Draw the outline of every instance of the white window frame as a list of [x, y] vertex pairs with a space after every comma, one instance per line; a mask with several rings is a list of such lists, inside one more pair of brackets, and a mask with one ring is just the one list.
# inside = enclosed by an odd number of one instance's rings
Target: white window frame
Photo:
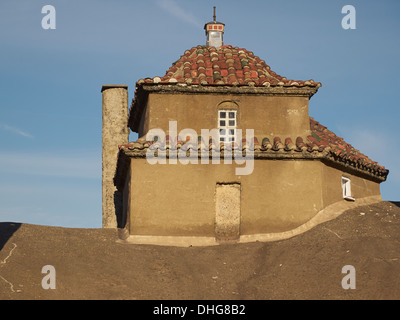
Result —
[[355, 199], [352, 195], [351, 190], [351, 179], [344, 176], [342, 176], [341, 181], [342, 190], [343, 198], [347, 200], [354, 201], [355, 201]]
[[[237, 110], [218, 110], [218, 120], [219, 138], [219, 142], [228, 143], [236, 142], [237, 117]], [[233, 113], [233, 118], [229, 116]], [[225, 118], [224, 116], [225, 113]]]

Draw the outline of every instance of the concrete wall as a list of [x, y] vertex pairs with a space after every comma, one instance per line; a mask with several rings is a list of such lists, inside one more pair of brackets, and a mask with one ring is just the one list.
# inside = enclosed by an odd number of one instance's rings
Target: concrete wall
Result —
[[[130, 193], [125, 189], [127, 217], [129, 234], [136, 235], [173, 236], [205, 236], [221, 238], [216, 221], [216, 200], [217, 190], [221, 185], [228, 184], [236, 188], [240, 187], [240, 218], [239, 235], [248, 235], [262, 233], [276, 233], [291, 230], [307, 222], [326, 206], [339, 201], [347, 201], [342, 199], [341, 178], [343, 172], [327, 165], [318, 160], [256, 160], [253, 174], [245, 176], [235, 176], [235, 165], [217, 164], [179, 164], [151, 165], [144, 159], [131, 159], [130, 182]], [[379, 184], [368, 180], [344, 173], [347, 177], [351, 178], [353, 195], [358, 198], [379, 194]]]
[[217, 110], [231, 108], [237, 110], [238, 128], [243, 129], [255, 129], [255, 135], [259, 140], [265, 137], [281, 136], [283, 138], [289, 137], [306, 136], [310, 134], [310, 129], [308, 107], [309, 98], [298, 96], [285, 96], [247, 95], [209, 94], [171, 94], [150, 93], [145, 111], [144, 110], [139, 132], [139, 137], [144, 136], [150, 129], [161, 128], [167, 133], [169, 121], [178, 121], [178, 131], [188, 128], [194, 129], [200, 135], [201, 129], [207, 129], [218, 128]]
[[240, 236], [241, 214], [241, 185], [237, 183], [226, 183], [224, 184], [217, 184], [215, 192], [215, 236], [217, 239], [228, 240], [237, 240]]
[[339, 169], [333, 166], [327, 165], [322, 165], [322, 175], [324, 183], [322, 187], [322, 191], [324, 206], [325, 207], [338, 201], [342, 201], [342, 195], [341, 182], [342, 176], [349, 178], [351, 181], [351, 187], [352, 195], [356, 200], [360, 198], [371, 196], [380, 196], [380, 184], [364, 178], [350, 174]]

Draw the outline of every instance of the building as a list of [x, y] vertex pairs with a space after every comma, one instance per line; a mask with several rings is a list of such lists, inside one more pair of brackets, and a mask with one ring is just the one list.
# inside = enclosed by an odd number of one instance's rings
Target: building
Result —
[[[122, 227], [130, 242], [145, 243], [195, 245], [217, 244], [226, 241], [253, 241], [289, 233], [305, 226], [316, 217], [331, 209], [381, 201], [380, 183], [386, 180], [389, 171], [366, 156], [309, 116], [309, 101], [321, 86], [320, 82], [289, 80], [273, 72], [266, 62], [248, 50], [223, 44], [224, 24], [216, 21], [214, 13], [214, 20], [206, 24], [207, 45], [199, 45], [188, 50], [169, 68], [164, 76], [138, 80], [128, 117], [127, 86], [103, 85], [103, 227]], [[127, 121], [131, 130], [138, 133], [139, 140], [128, 143]]]

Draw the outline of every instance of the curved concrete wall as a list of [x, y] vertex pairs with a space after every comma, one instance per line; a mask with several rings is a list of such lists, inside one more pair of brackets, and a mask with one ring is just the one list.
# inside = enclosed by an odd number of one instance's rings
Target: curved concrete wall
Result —
[[345, 175], [351, 179], [353, 196], [357, 199], [373, 196], [380, 197], [379, 183], [348, 174], [327, 165], [318, 160], [255, 160], [255, 167], [252, 174], [245, 176], [235, 176], [235, 165], [219, 164], [162, 164], [150, 165], [144, 158], [132, 158], [129, 181], [125, 190], [125, 211], [130, 235], [205, 237], [214, 237], [216, 233], [216, 187], [222, 184], [240, 185], [240, 211], [239, 230], [240, 236], [256, 234], [281, 233], [295, 229], [304, 224], [329, 205], [339, 202], [348, 202], [342, 198], [341, 177]]

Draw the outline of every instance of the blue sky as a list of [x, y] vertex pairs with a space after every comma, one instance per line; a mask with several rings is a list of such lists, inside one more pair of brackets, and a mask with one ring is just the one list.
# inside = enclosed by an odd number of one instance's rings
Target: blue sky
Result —
[[[106, 84], [129, 84], [129, 99], [133, 98], [135, 83], [139, 78], [161, 76], [188, 48], [205, 43], [204, 23], [212, 20], [212, 7], [217, 5], [217, 20], [226, 23], [225, 43], [248, 49], [266, 61], [276, 73], [292, 79], [320, 81], [323, 85], [310, 101], [310, 115], [365, 154], [390, 170], [389, 179], [380, 186], [384, 200], [400, 200], [400, 142], [398, 78], [400, 63], [400, 0], [331, 1], [327, 0], [246, 1], [226, 0], [205, 1], [161, 0], [136, 1], [74, 0], [1, 0], [0, 5], [0, 221], [13, 221], [55, 226], [101, 228], [101, 85]], [[342, 29], [342, 7], [349, 4], [356, 8], [356, 30]], [[51, 4], [56, 10], [56, 30], [42, 29], [42, 8]]]

